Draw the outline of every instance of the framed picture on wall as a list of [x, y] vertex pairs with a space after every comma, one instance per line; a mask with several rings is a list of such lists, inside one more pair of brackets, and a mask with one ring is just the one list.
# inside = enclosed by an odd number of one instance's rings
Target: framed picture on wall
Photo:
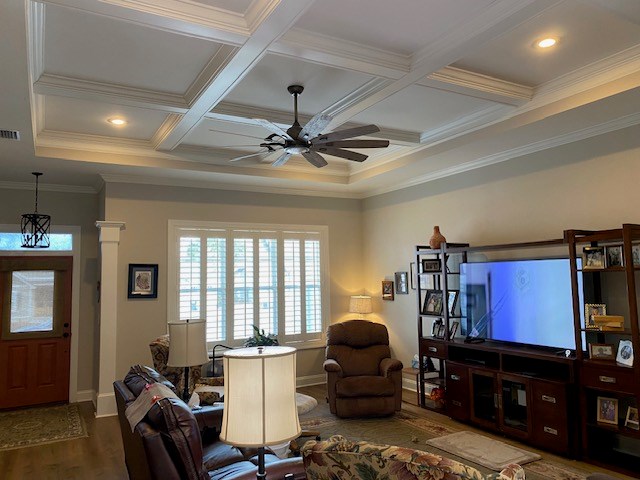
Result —
[[408, 294], [408, 272], [395, 272], [394, 276], [395, 276], [396, 287], [395, 292], [397, 294]]
[[385, 300], [393, 301], [394, 299], [394, 283], [393, 281], [383, 280], [382, 283], [382, 299]]
[[148, 298], [146, 299], [157, 298], [158, 276], [158, 264], [129, 264], [128, 293], [128, 298], [133, 299]]

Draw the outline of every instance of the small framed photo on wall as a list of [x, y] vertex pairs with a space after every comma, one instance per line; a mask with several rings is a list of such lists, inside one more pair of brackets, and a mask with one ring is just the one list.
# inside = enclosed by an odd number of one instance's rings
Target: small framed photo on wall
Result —
[[408, 272], [395, 272], [394, 276], [395, 276], [396, 287], [395, 294], [408, 294]]
[[384, 300], [393, 301], [394, 299], [394, 281], [384, 280], [382, 282], [382, 299]]
[[157, 298], [158, 278], [158, 264], [129, 264], [128, 293], [128, 299], [153, 298]]

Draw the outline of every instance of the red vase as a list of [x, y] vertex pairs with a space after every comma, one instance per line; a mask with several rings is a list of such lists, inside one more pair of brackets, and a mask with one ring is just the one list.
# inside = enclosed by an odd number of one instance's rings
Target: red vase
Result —
[[433, 249], [439, 249], [442, 243], [446, 242], [446, 239], [440, 232], [439, 226], [434, 226], [433, 229], [433, 234], [429, 241], [429, 246]]

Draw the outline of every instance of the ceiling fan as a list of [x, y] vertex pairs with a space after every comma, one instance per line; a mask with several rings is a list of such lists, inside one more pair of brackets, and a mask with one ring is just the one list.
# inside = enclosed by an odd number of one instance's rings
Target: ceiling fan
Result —
[[299, 85], [290, 85], [287, 90], [294, 96], [294, 123], [286, 131], [268, 120], [262, 119], [254, 119], [271, 132], [259, 146], [265, 149], [260, 152], [233, 158], [231, 162], [267, 156], [276, 151], [282, 151], [281, 155], [270, 165], [277, 167], [285, 164], [293, 154], [300, 154], [310, 163], [319, 168], [326, 166], [327, 162], [320, 153], [326, 154], [359, 162], [366, 160], [368, 156], [360, 153], [347, 150], [344, 148], [387, 148], [390, 142], [386, 140], [344, 140], [359, 136], [371, 134], [379, 131], [378, 127], [374, 124], [351, 128], [324, 134], [320, 133], [332, 120], [331, 116], [320, 113], [316, 115], [303, 127], [298, 122], [298, 96], [303, 93], [304, 87]]

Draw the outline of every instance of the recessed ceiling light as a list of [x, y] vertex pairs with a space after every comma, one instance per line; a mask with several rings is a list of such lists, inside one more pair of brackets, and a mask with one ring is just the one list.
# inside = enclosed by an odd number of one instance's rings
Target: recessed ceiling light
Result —
[[126, 125], [127, 121], [121, 118], [115, 117], [114, 118], [110, 118], [107, 120], [108, 122], [109, 123], [116, 126], [121, 126]]
[[537, 42], [537, 46], [544, 49], [549, 48], [557, 44], [557, 39], [549, 37], [550, 38], [545, 38]]

